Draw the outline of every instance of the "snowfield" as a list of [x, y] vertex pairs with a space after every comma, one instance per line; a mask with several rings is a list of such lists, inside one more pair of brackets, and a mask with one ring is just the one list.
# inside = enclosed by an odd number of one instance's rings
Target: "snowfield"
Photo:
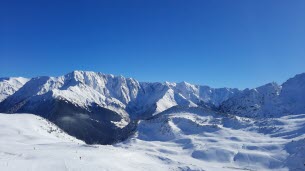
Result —
[[195, 109], [190, 109], [185, 111], [162, 113], [148, 120], [140, 121], [135, 135], [123, 142], [112, 145], [89, 145], [68, 135], [52, 123], [38, 116], [30, 114], [0, 114], [0, 170], [7, 170], [258, 170], [305, 170], [304, 164], [305, 160], [305, 114], [293, 115], [267, 120], [257, 120]]
[[161, 165], [162, 163], [157, 159], [145, 154], [145, 151], [141, 152], [137, 152], [121, 148], [117, 148], [110, 145], [87, 145], [83, 142], [72, 137], [64, 133], [53, 124], [38, 116], [27, 114], [0, 114], [0, 138], [0, 171], [9, 170], [48, 170], [52, 171], [57, 170], [135, 170], [154, 170], [159, 169], [167, 170], [166, 165]]

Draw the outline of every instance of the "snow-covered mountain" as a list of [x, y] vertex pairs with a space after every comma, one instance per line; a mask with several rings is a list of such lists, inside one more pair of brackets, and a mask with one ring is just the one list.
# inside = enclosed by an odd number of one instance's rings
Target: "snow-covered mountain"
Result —
[[240, 116], [253, 117], [270, 117], [301, 113], [305, 113], [304, 94], [305, 90], [304, 81], [305, 74], [301, 74], [289, 80], [280, 86], [275, 83], [270, 83], [254, 89], [246, 89], [242, 91], [237, 89], [227, 88], [211, 88], [207, 86], [193, 85], [185, 82], [177, 83], [153, 83], [139, 82], [135, 79], [122, 77], [87, 71], [74, 71], [65, 75], [57, 77], [39, 77], [33, 78], [28, 81], [25, 79], [8, 79], [0, 88], [4, 92], [8, 92], [5, 98], [0, 104], [0, 112], [9, 113], [32, 113], [48, 119], [70, 134], [89, 143], [96, 143], [109, 144], [126, 139], [135, 130], [137, 121], [143, 119], [147, 119], [163, 112], [176, 106], [188, 108], [189, 107], [202, 107], [225, 113], [229, 113]]
[[27, 78], [17, 77], [11, 77], [9, 78], [0, 78], [0, 102], [1, 102], [7, 98], [9, 96], [13, 94], [25, 84], [28, 80]]
[[[253, 117], [257, 117], [263, 115], [270, 115], [273, 111], [274, 110], [278, 110], [278, 108], [274, 109], [274, 106], [278, 103], [278, 98], [281, 91], [282, 87], [280, 86], [276, 83], [270, 83], [254, 89], [246, 89], [241, 93], [231, 98], [224, 102], [223, 103], [220, 107], [221, 110], [226, 113], [232, 113], [239, 116]], [[279, 111], [274, 111], [275, 113]]]
[[33, 78], [15, 93], [3, 101], [0, 105], [1, 110], [8, 113], [21, 113], [25, 112], [32, 113], [42, 116], [50, 120], [72, 135], [84, 140], [89, 143], [101, 143], [105, 144], [112, 143], [124, 137], [119, 136], [128, 136], [128, 133], [123, 133], [125, 129], [129, 129], [130, 120], [129, 116], [125, 110], [127, 103], [134, 97], [138, 87], [137, 82], [132, 79], [128, 79], [121, 77], [115, 77], [112, 75], [105, 75], [100, 73], [76, 71], [59, 77], [41, 77]]
[[225, 101], [221, 104], [220, 109], [222, 112], [229, 113], [241, 116], [254, 117], [277, 117], [285, 115], [303, 113], [305, 112], [305, 73], [297, 75], [296, 76], [288, 80], [280, 86], [276, 83], [270, 83], [260, 87], [253, 89], [246, 89], [240, 93], [237, 94], [233, 97]]
[[282, 89], [281, 93], [279, 97], [281, 102], [281, 105], [283, 105], [283, 112], [285, 112], [287, 114], [292, 113], [296, 114], [297, 113], [303, 113], [305, 110], [305, 73], [301, 74], [299, 74], [294, 77], [289, 79], [284, 83], [282, 85]]
[[[0, 170], [14, 170], [27, 169], [34, 170], [49, 169], [66, 170], [78, 168], [82, 170], [98, 170], [102, 169], [117, 170], [226, 170], [304, 170], [305, 155], [304, 151], [305, 133], [305, 95], [305, 73], [297, 75], [281, 85], [270, 83], [254, 89], [241, 90], [228, 88], [211, 88], [207, 86], [193, 85], [185, 82], [177, 83], [153, 83], [139, 82], [135, 79], [84, 71], [75, 71], [59, 77], [37, 77], [29, 80], [20, 78], [1, 79], [0, 88], [3, 100], [0, 104], [0, 112], [7, 113], [20, 113], [11, 115], [0, 114], [1, 137], [0, 146]], [[113, 144], [113, 146], [84, 145], [89, 144]], [[62, 162], [49, 163], [55, 159]], [[39, 116], [28, 115], [22, 113], [31, 113]], [[79, 161], [91, 163], [86, 165]]]
[[[197, 86], [186, 83], [141, 83], [131, 78], [127, 78], [99, 73], [83, 71], [75, 71], [59, 77], [39, 77], [33, 78], [29, 81], [17, 91], [0, 103], [0, 111], [8, 113], [33, 113], [44, 117], [50, 120], [69, 133], [89, 143], [112, 143], [122, 138], [123, 139], [129, 134], [122, 130], [127, 129], [127, 132], [134, 129], [134, 123], [130, 120], [145, 119], [172, 107], [178, 105], [187, 107], [200, 105], [205, 102], [216, 106], [239, 90], [235, 89], [214, 89], [207, 87]], [[81, 130], [79, 125], [83, 126]], [[87, 132], [82, 131], [87, 129]], [[101, 131], [103, 132], [101, 137]]]
[[10, 108], [14, 112], [18, 112], [22, 106], [20, 104], [17, 108], [16, 104], [26, 99], [27, 101], [36, 100], [44, 101], [52, 98], [65, 100], [83, 108], [88, 108], [94, 103], [98, 105], [125, 115], [127, 110], [132, 115], [144, 115], [142, 114], [153, 115], [163, 111], [173, 106], [178, 105], [195, 106], [201, 102], [209, 103], [217, 106], [240, 90], [234, 89], [229, 89], [225, 88], [221, 89], [214, 89], [207, 86], [196, 86], [185, 82], [179, 83], [141, 83], [131, 78], [125, 78], [121, 76], [116, 76], [99, 73], [84, 71], [74, 71], [63, 76], [57, 77], [39, 77], [31, 79], [22, 89], [7, 100], [7, 108]]

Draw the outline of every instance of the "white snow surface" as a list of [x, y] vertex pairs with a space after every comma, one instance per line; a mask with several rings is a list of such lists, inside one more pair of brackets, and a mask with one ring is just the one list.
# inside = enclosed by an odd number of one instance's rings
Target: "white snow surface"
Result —
[[63, 132], [53, 124], [38, 116], [27, 114], [0, 114], [0, 170], [3, 171], [18, 171], [22, 170], [49, 171], [84, 170], [82, 171], [93, 170], [155, 170], [159, 169], [163, 170], [167, 170], [167, 166], [155, 158], [145, 154], [145, 152], [138, 152], [121, 148], [117, 148], [110, 145], [87, 145], [83, 142], [72, 137]]
[[207, 112], [199, 110], [191, 110], [166, 113], [156, 116], [152, 119], [140, 122], [137, 132], [133, 137], [124, 142], [113, 145], [88, 145], [68, 135], [51, 123], [38, 116], [27, 114], [0, 114], [0, 170], [82, 170], [205, 170], [209, 171], [218, 170], [274, 170], [278, 171], [285, 170], [305, 170], [304, 164], [305, 154], [305, 114], [293, 115], [272, 119], [257, 120], [229, 115]]

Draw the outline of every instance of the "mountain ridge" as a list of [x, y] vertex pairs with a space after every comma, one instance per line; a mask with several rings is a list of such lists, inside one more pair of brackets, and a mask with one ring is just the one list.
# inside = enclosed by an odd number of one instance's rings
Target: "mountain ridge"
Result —
[[[127, 78], [98, 72], [84, 71], [74, 71], [67, 74], [56, 77], [41, 76], [30, 79], [3, 100], [0, 104], [0, 112], [7, 113], [32, 113], [48, 119], [70, 134], [89, 143], [97, 143], [110, 144], [117, 141], [112, 135], [121, 139], [127, 138], [124, 134], [128, 135], [135, 129], [137, 120], [141, 120], [149, 118], [175, 106], [186, 107], [199, 107], [208, 108], [215, 111], [225, 113], [246, 117], [277, 117], [285, 115], [305, 112], [305, 106], [303, 103], [303, 93], [305, 96], [305, 73], [300, 74], [280, 85], [274, 82], [252, 89], [241, 90], [232, 88], [212, 88], [208, 86], [194, 85], [186, 82], [174, 83], [166, 82], [162, 83], [156, 82], [152, 83], [146, 82], [140, 82], [132, 78]], [[81, 132], [79, 126], [88, 132]], [[96, 139], [92, 139], [91, 137], [100, 137]], [[90, 132], [90, 137], [85, 134]], [[16, 86], [12, 83], [12, 87]]]

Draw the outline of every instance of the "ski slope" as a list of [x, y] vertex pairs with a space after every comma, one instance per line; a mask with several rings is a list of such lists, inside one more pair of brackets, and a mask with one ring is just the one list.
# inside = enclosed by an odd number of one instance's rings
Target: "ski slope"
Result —
[[77, 170], [153, 170], [160, 169], [167, 170], [166, 165], [160, 165], [160, 161], [152, 157], [148, 156], [143, 152], [135, 152], [121, 148], [117, 148], [110, 145], [100, 146], [102, 145], [87, 145], [83, 142], [72, 137], [63, 132], [53, 124], [38, 116], [27, 114], [0, 114], [0, 169], [1, 171], [22, 170], [42, 170], [46, 171]]
[[140, 121], [136, 134], [126, 141], [113, 145], [89, 145], [68, 135], [53, 124], [39, 116], [28, 114], [0, 114], [0, 170], [260, 170], [304, 170], [305, 148], [304, 134], [305, 114], [287, 116], [270, 120], [258, 120], [214, 113], [208, 113], [196, 110], [165, 113], [148, 120]]

